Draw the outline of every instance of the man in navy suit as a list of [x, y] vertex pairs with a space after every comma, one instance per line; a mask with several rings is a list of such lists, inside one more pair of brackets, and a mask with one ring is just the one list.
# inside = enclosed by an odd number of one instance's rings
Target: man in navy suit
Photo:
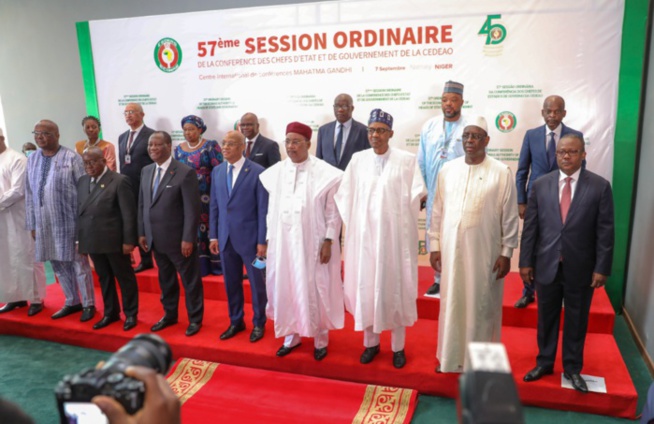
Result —
[[230, 325], [226, 331], [221, 334], [220, 339], [226, 340], [245, 330], [244, 314], [243, 275], [243, 265], [247, 268], [251, 289], [254, 327], [250, 335], [250, 342], [256, 342], [263, 337], [265, 329], [267, 296], [263, 271], [252, 266], [255, 258], [262, 259], [266, 257], [266, 219], [268, 204], [268, 194], [259, 179], [259, 175], [264, 171], [263, 167], [244, 157], [245, 143], [244, 135], [236, 131], [230, 131], [223, 137], [222, 150], [225, 161], [212, 171], [212, 183], [210, 199], [210, 249], [213, 254], [220, 253], [222, 262], [229, 307]]
[[150, 328], [152, 332], [159, 331], [178, 322], [178, 307], [180, 292], [177, 275], [179, 272], [185, 292], [185, 300], [189, 322], [185, 335], [192, 336], [201, 329], [204, 308], [199, 256], [197, 248], [197, 229], [200, 217], [200, 200], [198, 194], [198, 182], [195, 170], [171, 158], [172, 141], [168, 132], [156, 131], [150, 137], [148, 144], [148, 152], [154, 163], [145, 167], [142, 173], [138, 209], [138, 221], [139, 245], [147, 252], [153, 250], [158, 269], [159, 284], [161, 289], [161, 301], [166, 315]]
[[552, 373], [557, 349], [562, 299], [565, 303], [564, 314], [562, 356], [564, 376], [571, 381], [574, 388], [584, 393], [588, 391], [586, 384], [581, 376], [584, 346], [590, 308], [594, 290], [604, 286], [611, 270], [614, 240], [614, 222], [612, 192], [609, 181], [581, 167], [586, 155], [583, 138], [575, 134], [568, 134], [559, 141], [556, 152], [559, 170], [551, 172], [535, 182], [530, 193], [522, 236], [520, 258], [520, 275], [525, 283], [536, 286], [538, 306], [538, 320], [537, 339], [539, 350], [536, 367], [524, 375], [524, 381], [530, 382]]
[[[119, 153], [120, 173], [128, 177], [130, 180], [133, 192], [135, 203], [138, 203], [141, 173], [142, 169], [153, 162], [148, 153], [148, 141], [154, 130], [146, 126], [143, 121], [145, 115], [142, 106], [137, 103], [130, 103], [125, 106], [124, 114], [125, 120], [130, 129], [119, 136]], [[140, 272], [149, 269], [153, 267], [152, 257], [150, 252], [143, 251], [139, 246], [141, 262], [136, 268], [134, 272]]]
[[246, 113], [241, 118], [239, 122], [239, 127], [241, 132], [245, 138], [245, 148], [244, 153], [245, 157], [265, 168], [268, 168], [281, 160], [279, 145], [277, 142], [267, 138], [259, 133], [259, 126], [258, 117], [252, 113]]
[[[565, 126], [562, 121], [566, 114], [564, 98], [556, 95], [546, 97], [541, 114], [546, 124], [526, 132], [520, 154], [516, 175], [517, 195], [520, 219], [524, 219], [529, 193], [534, 182], [540, 177], [550, 172], [558, 169], [555, 152], [558, 141], [567, 134], [573, 134], [579, 136], [583, 141], [583, 133]], [[515, 308], [524, 308], [534, 301], [534, 289], [532, 285], [524, 283], [522, 296], [515, 304]]]
[[352, 97], [347, 94], [340, 94], [335, 98], [333, 107], [336, 120], [320, 127], [318, 131], [316, 153], [316, 157], [324, 160], [330, 164], [344, 171], [349, 163], [353, 154], [359, 151], [370, 148], [366, 125], [353, 120], [352, 113], [354, 109]]

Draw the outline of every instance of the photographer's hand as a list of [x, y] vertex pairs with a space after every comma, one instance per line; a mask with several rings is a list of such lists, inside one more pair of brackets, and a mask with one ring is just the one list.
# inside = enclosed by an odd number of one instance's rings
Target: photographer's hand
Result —
[[130, 366], [125, 370], [126, 375], [145, 382], [145, 396], [143, 408], [133, 415], [128, 415], [122, 406], [113, 398], [105, 396], [97, 396], [91, 401], [96, 404], [108, 418], [110, 424], [143, 424], [147, 423], [168, 424], [181, 424], [180, 410], [181, 406], [177, 397], [170, 387], [164, 376], [149, 368], [140, 366]]

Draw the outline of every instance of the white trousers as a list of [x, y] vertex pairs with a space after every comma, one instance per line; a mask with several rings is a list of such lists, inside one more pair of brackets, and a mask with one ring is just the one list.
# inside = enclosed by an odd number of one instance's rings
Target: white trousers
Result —
[[[391, 347], [393, 352], [397, 352], [403, 350], [405, 346], [406, 327], [399, 327], [391, 330]], [[376, 346], [380, 344], [380, 333], [374, 333], [371, 326], [364, 329], [364, 347], [368, 348]]]

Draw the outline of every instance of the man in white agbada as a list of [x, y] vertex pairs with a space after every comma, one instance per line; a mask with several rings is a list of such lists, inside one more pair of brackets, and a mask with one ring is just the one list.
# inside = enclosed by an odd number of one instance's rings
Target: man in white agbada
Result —
[[[460, 112], [464, 103], [463, 96], [463, 84], [452, 81], [446, 81], [441, 98], [441, 107], [443, 115], [434, 117], [427, 121], [421, 128], [419, 148], [417, 154], [417, 159], [428, 193], [421, 199], [426, 209], [426, 220], [425, 227], [428, 233], [430, 228], [432, 208], [435, 194], [437, 189], [437, 179], [439, 171], [445, 163], [464, 155], [461, 137], [466, 121]], [[437, 295], [440, 291], [440, 275], [437, 271], [434, 276], [434, 282], [427, 291], [427, 295]], [[425, 239], [427, 251], [429, 251], [429, 235]]]
[[489, 141], [486, 121], [482, 116], [469, 119], [462, 136], [465, 156], [445, 164], [438, 176], [438, 187], [433, 207], [430, 236], [431, 264], [436, 271], [441, 272], [441, 293], [437, 353], [439, 363], [436, 372], [459, 372], [463, 371], [466, 348], [469, 342], [500, 342], [502, 310], [503, 280], [510, 269], [510, 260], [513, 250], [518, 244], [518, 213], [514, 178], [508, 166], [486, 155], [485, 149]]
[[0, 269], [2, 273], [0, 280], [0, 303], [7, 303], [0, 309], [0, 313], [9, 312], [17, 308], [24, 307], [30, 302], [27, 316], [32, 316], [42, 311], [46, 288], [46, 282], [43, 264], [39, 262], [34, 262], [34, 242], [25, 226], [25, 181], [27, 158], [22, 154], [13, 150], [6, 145], [3, 131], [0, 127], [0, 236]]
[[405, 365], [405, 327], [413, 325], [416, 320], [418, 233], [417, 224], [421, 197], [424, 193], [424, 184], [414, 155], [405, 151], [389, 147], [389, 140], [393, 136], [391, 115], [379, 109], [371, 111], [368, 128], [369, 140], [372, 148], [354, 154], [346, 170], [335, 199], [345, 227], [345, 303], [347, 310], [354, 315], [356, 331], [364, 331], [364, 351], [359, 361], [364, 364], [370, 363], [380, 351], [380, 332], [390, 330], [394, 366], [399, 369]]
[[340, 270], [340, 246], [331, 242], [339, 237], [341, 220], [333, 199], [342, 177], [343, 171], [309, 154], [312, 131], [310, 127], [297, 121], [287, 125], [285, 142], [288, 158], [274, 165], [259, 176], [262, 184], [269, 193], [269, 201], [267, 219], [267, 279], [266, 284], [268, 299], [266, 311], [269, 318], [274, 319], [275, 337], [285, 337], [283, 345], [277, 352], [277, 356], [284, 357], [301, 344], [301, 337], [314, 337], [314, 358], [321, 361], [327, 355], [328, 335], [329, 330], [343, 328], [344, 319], [343, 292]]

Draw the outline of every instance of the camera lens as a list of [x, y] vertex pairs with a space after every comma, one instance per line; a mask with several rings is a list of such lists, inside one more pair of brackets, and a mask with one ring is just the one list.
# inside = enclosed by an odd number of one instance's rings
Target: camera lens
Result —
[[172, 359], [172, 352], [168, 344], [159, 336], [152, 334], [139, 334], [115, 353], [109, 359], [102, 368], [102, 370], [117, 372], [124, 372], [127, 367], [136, 365], [145, 366], [165, 375], [171, 365]]

